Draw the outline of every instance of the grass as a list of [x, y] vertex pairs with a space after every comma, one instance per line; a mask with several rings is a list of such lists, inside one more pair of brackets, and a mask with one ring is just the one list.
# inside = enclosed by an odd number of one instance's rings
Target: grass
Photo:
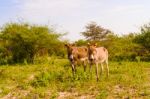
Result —
[[78, 66], [76, 74], [73, 78], [72, 74], [71, 67], [67, 59], [56, 59], [56, 58], [51, 60], [45, 64], [29, 65], [20, 65], [4, 66], [0, 66], [0, 98], [10, 98], [14, 97], [19, 98], [30, 98], [28, 99], [37, 98], [48, 98], [52, 99], [59, 98], [57, 99], [66, 98], [70, 99], [79, 98], [85, 98], [89, 99], [94, 98], [98, 99], [121, 98], [136, 98], [141, 97], [145, 98], [149, 97], [149, 92], [147, 87], [145, 87], [145, 83], [148, 83], [148, 78], [147, 71], [145, 71], [145, 68], [150, 68], [150, 63], [144, 62], [111, 62], [109, 63], [110, 71], [110, 75], [108, 79], [106, 76], [106, 71], [104, 72], [102, 76], [100, 76], [100, 81], [98, 82], [96, 81], [95, 70], [94, 65], [92, 69], [92, 74], [89, 73], [89, 67], [88, 67], [86, 72], [83, 72], [83, 66]]

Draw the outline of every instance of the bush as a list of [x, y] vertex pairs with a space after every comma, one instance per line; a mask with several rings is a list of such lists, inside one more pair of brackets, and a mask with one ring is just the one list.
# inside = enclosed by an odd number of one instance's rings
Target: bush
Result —
[[[56, 52], [56, 48], [60, 48], [58, 47], [61, 43], [59, 39], [59, 38], [61, 35], [57, 33], [52, 29], [51, 29], [46, 26], [31, 25], [24, 23], [10, 23], [8, 24], [7, 24], [2, 28], [0, 37], [1, 41], [5, 42], [4, 45], [7, 49], [8, 48], [7, 50], [11, 51], [12, 55], [12, 60], [16, 63], [20, 62], [23, 63], [24, 61], [25, 60], [30, 63], [32, 63], [34, 59], [35, 56], [42, 55], [46, 55], [49, 53], [47, 52], [52, 53], [52, 52], [54, 53]], [[59, 53], [58, 50], [57, 53]]]

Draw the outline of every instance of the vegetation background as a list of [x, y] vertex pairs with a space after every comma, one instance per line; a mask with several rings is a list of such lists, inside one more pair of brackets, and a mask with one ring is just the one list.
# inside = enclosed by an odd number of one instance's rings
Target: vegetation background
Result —
[[86, 46], [88, 42], [95, 43], [99, 46], [103, 46], [107, 48], [109, 52], [110, 68], [110, 76], [108, 79], [104, 76], [102, 76], [100, 82], [96, 82], [94, 72], [94, 68], [92, 74], [89, 74], [89, 72], [83, 72], [83, 67], [79, 65], [77, 73], [74, 78], [73, 76], [72, 78], [70, 64], [67, 58], [66, 49], [64, 46], [65, 43], [70, 43], [70, 41], [61, 39], [66, 34], [56, 32], [56, 30], [51, 27], [25, 23], [19, 23], [8, 23], [2, 26], [0, 30], [0, 93], [0, 97], [5, 99], [14, 98], [38, 98], [56, 98], [60, 99], [64, 98], [77, 98], [81, 99], [82, 98], [89, 99], [93, 98], [102, 99], [106, 98], [111, 99], [122, 98], [126, 99], [133, 98], [146, 98], [150, 97], [149, 87], [149, 77], [148, 79], [150, 60], [150, 24], [146, 24], [142, 26], [140, 33], [129, 33], [126, 35], [117, 35], [110, 30], [102, 27], [95, 22], [91, 22], [85, 26], [85, 31], [81, 31], [81, 35], [83, 35], [85, 39], [81, 39], [74, 42], [77, 46]]

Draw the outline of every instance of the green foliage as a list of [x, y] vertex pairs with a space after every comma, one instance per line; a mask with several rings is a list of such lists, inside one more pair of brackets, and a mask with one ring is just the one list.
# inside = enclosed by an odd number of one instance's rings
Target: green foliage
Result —
[[141, 45], [142, 47], [141, 51], [140, 49], [141, 54], [140, 52], [141, 60], [144, 60], [149, 61], [150, 59], [150, 42], [149, 44], [150, 40], [150, 24], [145, 24], [145, 25], [141, 27], [141, 32], [138, 34], [137, 35], [135, 39], [134, 38], [134, 42], [136, 42], [136, 43]]
[[[24, 23], [10, 23], [8, 24], [7, 24], [2, 28], [0, 37], [3, 42], [5, 42], [4, 45], [5, 45], [4, 48], [5, 48], [12, 53], [12, 58], [15, 63], [17, 62], [21, 62], [22, 63], [25, 61], [29, 62], [33, 62], [35, 56], [46, 55], [46, 54], [54, 52], [58, 46], [62, 45], [59, 40], [60, 34], [57, 34], [54, 30], [49, 28], [46, 26], [31, 25]], [[61, 53], [63, 52], [58, 52], [57, 50], [57, 53]]]
[[135, 58], [137, 62], [140, 62], [141, 61], [140, 56], [136, 56], [136, 58]]
[[[0, 39], [0, 64], [18, 63], [22, 63], [26, 64], [31, 63], [42, 63], [47, 62], [47, 58], [46, 57], [50, 56], [54, 56], [60, 58], [66, 58], [66, 54], [67, 52], [65, 47], [64, 46], [64, 42], [59, 39], [62, 35], [55, 32], [53, 28], [49, 28], [46, 26], [32, 25], [25, 23], [8, 23], [10, 24], [6, 24], [1, 28]], [[93, 22], [90, 22], [86, 27], [86, 31], [81, 33], [86, 39], [87, 40], [81, 39], [79, 40], [74, 43], [78, 46], [86, 46], [89, 41], [92, 42], [97, 42], [99, 46], [103, 46], [107, 48], [109, 52], [109, 58], [110, 60], [119, 61], [138, 61], [137, 57], [140, 57], [140, 61], [146, 61], [150, 60], [149, 56], [150, 56], [149, 34], [150, 34], [149, 24], [142, 27], [141, 32], [140, 34], [135, 34], [131, 33], [127, 35], [118, 36], [113, 34], [110, 30], [105, 29]]]
[[125, 35], [120, 37], [114, 35], [110, 35], [106, 41], [104, 41], [100, 42], [100, 45], [102, 45], [106, 47], [107, 49], [108, 47], [109, 55], [110, 59], [113, 60], [120, 61], [124, 60], [129, 61], [134, 61], [136, 56], [138, 55], [137, 51], [140, 47], [141, 46], [137, 44], [133, 42], [133, 41], [135, 37], [133, 34], [127, 34], [129, 35]]
[[[105, 39], [106, 40], [95, 41], [91, 41], [91, 43], [96, 42], [100, 47], [103, 46], [108, 49], [109, 55], [109, 60], [118, 61], [135, 61], [137, 56], [139, 56], [139, 53], [141, 53], [140, 51], [142, 47], [142, 46], [134, 42], [134, 40], [136, 36], [137, 35], [135, 35], [131, 33], [130, 34], [121, 36], [118, 36], [113, 34], [109, 34]], [[74, 43], [78, 46], [87, 46], [88, 41], [84, 40], [79, 40]]]
[[[130, 33], [126, 35], [119, 36], [115, 35], [108, 30], [105, 29], [99, 26], [95, 23], [93, 22], [92, 24], [92, 22], [86, 26], [86, 28], [85, 32], [82, 32], [82, 34], [86, 39], [91, 41], [93, 42], [97, 42], [99, 46], [103, 46], [107, 48], [109, 52], [109, 59], [111, 60], [120, 61], [124, 60], [125, 61], [137, 61], [137, 57], [140, 57], [141, 62], [142, 61], [146, 61], [150, 60], [150, 41], [150, 24], [144, 25], [141, 29], [141, 33], [139, 34], [134, 33]], [[79, 46], [84, 45], [88, 44], [87, 43], [86, 40], [80, 40], [75, 43]], [[108, 32], [105, 32], [106, 31]]]
[[10, 61], [11, 63], [11, 56], [9, 56], [9, 53], [6, 48], [4, 48], [1, 44], [0, 49], [0, 64], [5, 64], [5, 65], [9, 63]]
[[104, 90], [100, 91], [101, 92], [97, 95], [96, 99], [107, 99], [108, 93], [106, 90]]
[[88, 42], [89, 41], [86, 41], [82, 39], [79, 40], [74, 43], [78, 46], [86, 46]]
[[147, 24], [142, 27], [141, 28], [141, 32], [138, 36], [137, 34], [136, 41], [136, 42], [142, 45], [150, 51], [150, 42], [149, 44], [150, 40], [150, 24]]
[[45, 87], [49, 84], [49, 80], [53, 79], [51, 78], [53, 77], [46, 72], [42, 72], [41, 75], [36, 77], [36, 80], [31, 82], [31, 85], [35, 87]]

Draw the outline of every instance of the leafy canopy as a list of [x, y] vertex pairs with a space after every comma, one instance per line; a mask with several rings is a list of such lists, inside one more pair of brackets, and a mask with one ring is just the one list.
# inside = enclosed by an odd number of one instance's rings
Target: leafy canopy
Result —
[[6, 24], [1, 30], [1, 33], [0, 38], [4, 43], [5, 41], [5, 46], [11, 53], [12, 51], [12, 57], [14, 62], [24, 62], [22, 61], [27, 60], [29, 62], [33, 62], [33, 60], [36, 54], [41, 50], [45, 50], [45, 51], [49, 49], [54, 45], [59, 42], [60, 42], [59, 40], [60, 34], [54, 33], [56, 32], [52, 29], [50, 29], [46, 26], [31, 25], [24, 23], [8, 23], [10, 24]]

